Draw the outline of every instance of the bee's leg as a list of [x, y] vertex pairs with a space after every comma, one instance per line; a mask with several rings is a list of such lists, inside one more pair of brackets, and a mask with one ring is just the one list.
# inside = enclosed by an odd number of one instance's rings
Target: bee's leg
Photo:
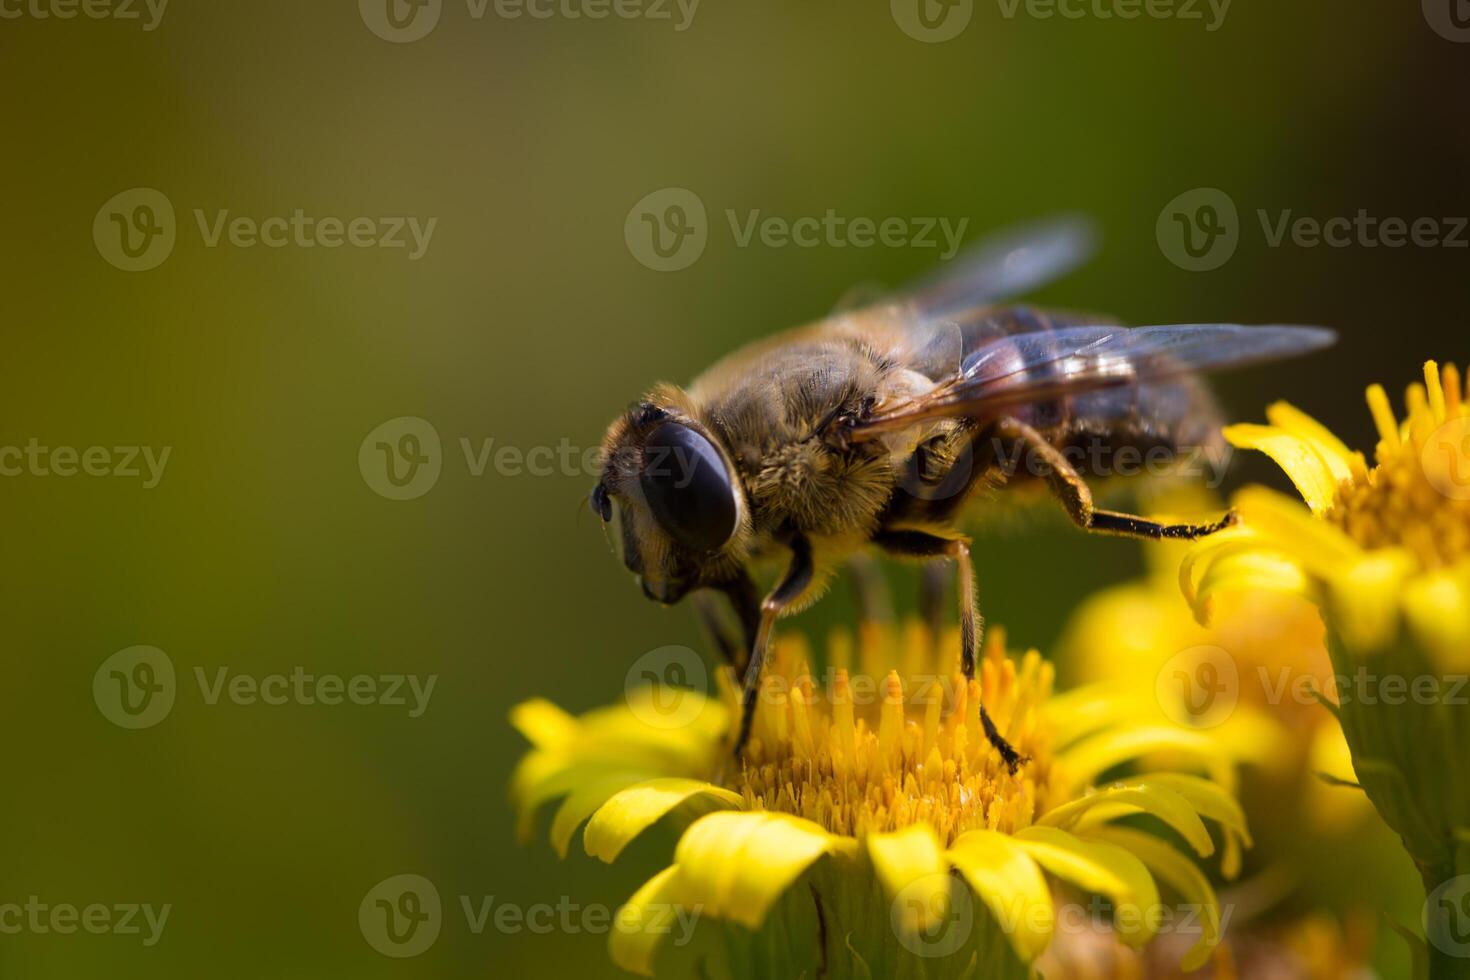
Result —
[[939, 562], [927, 562], [920, 566], [920, 574], [918, 607], [920, 620], [928, 627], [932, 639], [937, 647], [943, 632], [944, 617], [943, 606], [947, 583], [946, 571]]
[[890, 623], [894, 618], [893, 604], [887, 583], [877, 562], [868, 554], [859, 552], [849, 559], [849, 570], [854, 599], [860, 619], [871, 622]]
[[1071, 520], [1079, 527], [1092, 532], [1150, 539], [1170, 538], [1191, 540], [1211, 534], [1236, 523], [1236, 515], [1231, 511], [1218, 521], [1201, 524], [1165, 524], [1142, 517], [1094, 508], [1091, 492], [1082, 477], [1061, 452], [1032, 427], [1013, 418], [1002, 418], [993, 425], [997, 437], [1032, 453], [1046, 466], [1045, 478], [1052, 493], [1059, 499]]
[[736, 673], [737, 678], [742, 675], [748, 647], [737, 638], [731, 636], [718, 606], [718, 600], [707, 591], [697, 591], [690, 596], [701, 622], [711, 641]]
[[[694, 593], [692, 597], [701, 620], [718, 648], [732, 668], [737, 680], [743, 678], [758, 627], [760, 612], [760, 605], [755, 585], [748, 575], [742, 574], [735, 579], [710, 585], [708, 590]], [[724, 593], [740, 622], [740, 636], [736, 638], [730, 635], [725, 618], [721, 616], [717, 601], [710, 595], [711, 591]]]
[[[926, 558], [948, 557], [954, 559], [956, 565], [961, 631], [961, 663], [966, 679], [974, 679], [976, 668], [976, 654], [983, 630], [983, 619], [978, 611], [968, 541], [961, 539], [949, 539], [914, 530], [880, 531], [873, 541], [895, 556]], [[985, 734], [1011, 772], [1015, 772], [1026, 759], [1000, 734], [983, 703], [980, 707], [980, 715]]]
[[794, 535], [789, 543], [792, 553], [791, 561], [781, 581], [760, 604], [758, 625], [752, 645], [750, 659], [744, 671], [740, 728], [734, 748], [735, 759], [740, 759], [749, 738], [761, 681], [764, 661], [776, 620], [784, 609], [803, 593], [810, 584], [814, 574], [810, 545], [802, 536]]

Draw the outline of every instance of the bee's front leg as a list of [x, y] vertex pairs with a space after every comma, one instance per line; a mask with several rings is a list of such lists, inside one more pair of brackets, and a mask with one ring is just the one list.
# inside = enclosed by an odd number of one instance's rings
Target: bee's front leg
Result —
[[848, 562], [848, 567], [854, 600], [860, 620], [866, 622], [891, 623], [894, 619], [892, 599], [882, 571], [871, 555], [860, 552], [853, 555]]
[[[744, 676], [755, 641], [760, 617], [760, 603], [755, 584], [747, 574], [742, 574], [728, 581], [711, 584], [706, 591], [696, 592], [693, 597], [696, 611], [713, 641], [733, 670], [737, 681]], [[736, 638], [730, 636], [719, 610], [717, 601], [710, 595], [710, 591], [724, 593], [740, 622], [740, 636]]]
[[787, 607], [806, 591], [815, 575], [810, 545], [800, 534], [793, 536], [788, 543], [792, 553], [791, 561], [781, 581], [760, 604], [758, 624], [752, 644], [748, 663], [744, 671], [740, 728], [734, 748], [734, 754], [737, 761], [741, 758], [750, 735], [756, 704], [759, 692], [764, 661], [776, 620]]

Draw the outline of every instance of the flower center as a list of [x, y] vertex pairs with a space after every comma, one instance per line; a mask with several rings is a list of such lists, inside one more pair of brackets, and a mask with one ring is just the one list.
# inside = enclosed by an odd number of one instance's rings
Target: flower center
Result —
[[1407, 387], [1405, 420], [1400, 424], [1383, 389], [1377, 384], [1368, 389], [1367, 400], [1380, 436], [1372, 469], [1341, 485], [1327, 518], [1366, 548], [1401, 547], [1411, 550], [1426, 568], [1440, 568], [1470, 557], [1470, 409], [1458, 370], [1451, 364], [1441, 369], [1432, 361], [1425, 365], [1425, 381]]
[[[1050, 735], [1040, 710], [1051, 691], [1054, 669], [1033, 650], [1016, 662], [1005, 655], [1002, 631], [993, 628], [976, 680], [967, 681], [958, 670], [958, 633], [947, 636], [937, 648], [924, 627], [913, 623], [902, 630], [866, 623], [860, 631], [854, 665], [852, 639], [840, 633], [831, 642], [830, 666], [822, 676], [812, 676], [802, 641], [794, 637], [778, 641], [763, 685], [745, 765], [728, 785], [744, 797], [747, 808], [788, 812], [816, 822], [833, 833], [855, 837], [889, 831], [921, 821], [931, 824], [946, 844], [965, 831], [981, 828], [1010, 833], [1030, 825], [1051, 772]], [[1012, 775], [983, 733], [979, 713], [982, 700], [1002, 734], [1031, 761]]]

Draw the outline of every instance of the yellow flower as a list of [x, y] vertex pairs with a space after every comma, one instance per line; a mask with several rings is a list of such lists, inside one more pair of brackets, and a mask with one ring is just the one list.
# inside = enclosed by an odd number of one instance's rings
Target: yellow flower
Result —
[[[1173, 843], [1208, 858], [1217, 847], [1203, 820], [1217, 822], [1228, 850], [1237, 854], [1247, 826], [1231, 791], [1232, 765], [1215, 741], [1165, 723], [1128, 724], [1102, 693], [1052, 697], [1053, 667], [1033, 651], [1016, 660], [1005, 655], [1001, 630], [992, 630], [979, 678], [968, 683], [958, 671], [958, 635], [946, 636], [941, 656], [923, 628], [863, 625], [856, 643], [840, 634], [830, 644], [827, 675], [813, 678], [802, 641], [783, 637], [773, 652], [744, 765], [725, 765], [734, 688], [726, 674], [720, 700], [683, 690], [676, 713], [690, 722], [670, 728], [646, 709], [676, 704], [669, 688], [636, 688], [627, 704], [575, 718], [538, 699], [516, 707], [511, 720], [534, 745], [513, 777], [512, 794], [527, 828], [538, 805], [565, 796], [551, 823], [552, 843], [563, 855], [581, 822], [585, 851], [609, 863], [646, 830], [663, 820], [681, 829], [672, 864], [649, 880], [619, 912], [609, 949], [619, 966], [645, 974], [798, 976], [1026, 977], [1059, 926], [1048, 876], [1108, 900], [1118, 937], [1133, 946], [1145, 943], [1158, 928], [1160, 880], [1199, 913], [1201, 937], [1186, 959], [1191, 967], [1203, 962], [1219, 939], [1219, 908], [1206, 875]], [[1004, 735], [1031, 760], [1013, 775], [982, 734], [978, 710], [982, 698]], [[692, 941], [680, 949], [668, 929], [644, 928], [672, 908], [694, 911], [700, 923]], [[1177, 769], [1119, 776], [1137, 761], [1166, 753]], [[1167, 840], [1129, 824], [1143, 814], [1169, 828]]]
[[[1379, 917], [1363, 912], [1384, 906], [1385, 895], [1411, 895], [1416, 881], [1406, 878], [1394, 835], [1381, 823], [1365, 795], [1349, 785], [1357, 780], [1338, 718], [1312, 696], [1317, 690], [1331, 695], [1337, 685], [1319, 610], [1299, 595], [1236, 589], [1218, 594], [1209, 626], [1198, 625], [1179, 593], [1177, 572], [1188, 543], [1152, 542], [1143, 545], [1148, 575], [1095, 593], [1074, 610], [1063, 632], [1057, 657], [1080, 683], [1110, 683], [1119, 702], [1131, 702], [1137, 717], [1162, 716], [1215, 738], [1243, 763], [1239, 798], [1256, 840], [1239, 894], [1271, 894], [1274, 901], [1235, 903], [1229, 946], [1253, 973], [1262, 946], [1287, 931], [1318, 937], [1321, 927], [1302, 917], [1310, 910], [1327, 921], [1344, 918], [1372, 939]], [[1311, 976], [1354, 976], [1344, 963], [1362, 968], [1373, 942], [1359, 942], [1308, 962], [1334, 965]], [[1186, 522], [1220, 509], [1213, 500], [1184, 498], [1176, 492], [1164, 504], [1170, 520]], [[1343, 854], [1354, 854], [1353, 873], [1343, 873]], [[1061, 977], [1073, 974], [1072, 960], [1059, 960]], [[1117, 976], [1132, 959], [1119, 953]], [[1155, 943], [1153, 963], [1168, 946]], [[1216, 973], [1225, 976], [1220, 959], [1216, 956]], [[1075, 957], [1093, 955], [1086, 945]], [[1153, 975], [1139, 966], [1135, 975]]]
[[1376, 384], [1367, 389], [1367, 399], [1379, 436], [1373, 468], [1315, 419], [1281, 401], [1267, 409], [1268, 425], [1237, 424], [1224, 430], [1232, 445], [1263, 451], [1279, 464], [1301, 493], [1306, 507], [1263, 487], [1247, 487], [1233, 499], [1242, 523], [1203, 541], [1192, 550], [1181, 571], [1181, 584], [1201, 619], [1208, 616], [1210, 598], [1225, 590], [1248, 587], [1297, 592], [1322, 604], [1346, 642], [1359, 651], [1377, 650], [1394, 642], [1402, 627], [1446, 669], [1470, 669], [1470, 411], [1456, 367], [1427, 362], [1423, 381], [1407, 387], [1405, 419], [1395, 419], [1385, 390]]
[[[1152, 541], [1144, 546], [1150, 570], [1148, 577], [1108, 588], [1086, 599], [1069, 618], [1058, 652], [1081, 682], [1111, 684], [1141, 712], [1151, 712], [1212, 735], [1243, 764], [1266, 805], [1258, 815], [1247, 811], [1253, 825], [1278, 825], [1283, 844], [1301, 832], [1304, 818], [1310, 830], [1331, 835], [1352, 831], [1370, 811], [1360, 798], [1326, 786], [1317, 773], [1347, 782], [1355, 780], [1339, 723], [1308, 692], [1331, 692], [1335, 683], [1323, 625], [1315, 607], [1300, 596], [1250, 590], [1233, 591], [1218, 596], [1210, 624], [1199, 625], [1179, 596], [1176, 571], [1187, 544]], [[1289, 813], [1280, 806], [1283, 794], [1298, 798]], [[1291, 855], [1262, 854], [1258, 847], [1255, 857], [1269, 859]]]
[[[1382, 386], [1367, 389], [1367, 402], [1379, 435], [1372, 466], [1311, 417], [1282, 402], [1268, 408], [1268, 425], [1232, 425], [1224, 431], [1231, 443], [1270, 454], [1295, 484], [1307, 506], [1260, 487], [1247, 487], [1233, 498], [1242, 523], [1195, 545], [1180, 568], [1181, 585], [1202, 620], [1209, 615], [1212, 597], [1237, 589], [1266, 588], [1303, 594], [1320, 605], [1336, 673], [1352, 681], [1332, 708], [1340, 718], [1360, 784], [1388, 824], [1400, 835], [1431, 893], [1470, 874], [1470, 781], [1460, 760], [1470, 743], [1465, 671], [1470, 667], [1470, 407], [1456, 367], [1424, 365], [1423, 382], [1407, 386], [1404, 418], [1396, 418]], [[1430, 901], [1424, 911], [1431, 941], [1458, 925], [1444, 920], [1450, 903]], [[1451, 976], [1455, 962], [1441, 958], [1439, 969]], [[1441, 941], [1433, 955], [1450, 955]]]

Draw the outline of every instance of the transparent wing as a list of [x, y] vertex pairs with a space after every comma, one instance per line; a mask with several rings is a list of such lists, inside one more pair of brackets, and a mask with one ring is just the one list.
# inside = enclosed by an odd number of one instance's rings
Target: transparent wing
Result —
[[1060, 215], [1005, 229], [989, 236], [931, 274], [908, 286], [903, 292], [923, 317], [944, 317], [978, 306], [990, 305], [1020, 296], [1064, 275], [1085, 263], [1095, 250], [1097, 236], [1092, 222], [1079, 215]]
[[869, 417], [850, 424], [846, 436], [849, 441], [862, 441], [938, 418], [997, 416], [1012, 407], [1114, 388], [1148, 384], [1188, 374], [1296, 356], [1331, 345], [1336, 333], [1326, 328], [1298, 326], [1247, 326], [1224, 324], [1199, 324], [1128, 328], [1116, 326], [1069, 326], [1054, 330], [1013, 335], [992, 340], [964, 358], [958, 373], [923, 395], [876, 407]]
[[1014, 299], [1057, 279], [1085, 263], [1095, 251], [1097, 237], [1094, 225], [1081, 215], [1060, 215], [1016, 225], [989, 235], [931, 273], [895, 291], [873, 281], [857, 284], [839, 299], [832, 312], [840, 314], [876, 306], [903, 304], [919, 319], [940, 318]]

